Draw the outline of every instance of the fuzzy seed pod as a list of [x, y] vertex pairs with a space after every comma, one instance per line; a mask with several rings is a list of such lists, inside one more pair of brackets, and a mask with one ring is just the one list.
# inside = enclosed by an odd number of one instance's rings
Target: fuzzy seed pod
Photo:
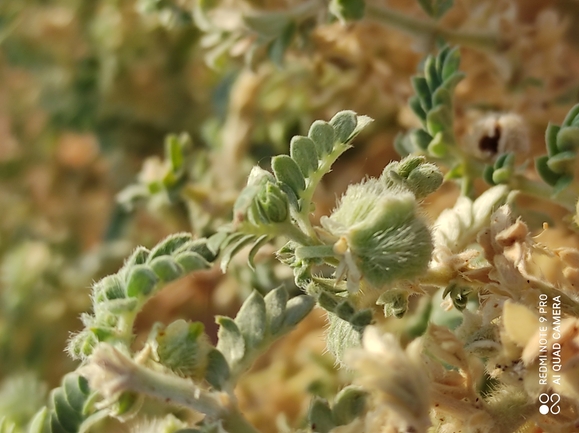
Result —
[[433, 245], [429, 228], [420, 215], [415, 196], [406, 189], [387, 187], [379, 179], [370, 179], [362, 183], [350, 186], [341, 201], [339, 206], [329, 218], [324, 218], [322, 223], [328, 231], [340, 238], [336, 250], [344, 254], [344, 262], [348, 270], [349, 278], [358, 276], [365, 279], [370, 285], [379, 288], [398, 279], [408, 279], [416, 277], [426, 271], [433, 249]]

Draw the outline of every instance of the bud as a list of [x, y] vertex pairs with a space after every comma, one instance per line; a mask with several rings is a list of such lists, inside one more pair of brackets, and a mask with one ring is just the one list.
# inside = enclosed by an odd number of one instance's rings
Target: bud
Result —
[[425, 157], [421, 156], [410, 155], [399, 162], [392, 162], [387, 165], [382, 174], [381, 178], [387, 186], [397, 185], [402, 186], [410, 190], [419, 199], [423, 198], [435, 191], [442, 185], [443, 179], [443, 175], [435, 164], [426, 162]]
[[373, 286], [378, 288], [398, 279], [407, 279], [417, 277], [426, 271], [433, 249], [433, 245], [429, 229], [419, 214], [415, 196], [410, 192], [401, 188], [387, 187], [379, 179], [370, 179], [362, 183], [350, 186], [343, 197], [339, 206], [329, 218], [323, 218], [322, 223], [327, 230], [336, 236], [346, 240], [347, 248], [344, 257], [350, 275], [358, 274]]
[[204, 372], [207, 362], [207, 356], [211, 348], [211, 346], [205, 333], [203, 324], [199, 322], [189, 323], [181, 319], [170, 324], [164, 329], [158, 330], [155, 340], [157, 345], [157, 352], [160, 362], [172, 370], [184, 376], [195, 377], [201, 377]]
[[269, 222], [278, 223], [285, 221], [289, 214], [287, 196], [283, 193], [278, 185], [273, 183], [266, 183], [259, 192], [256, 198], [257, 204]]

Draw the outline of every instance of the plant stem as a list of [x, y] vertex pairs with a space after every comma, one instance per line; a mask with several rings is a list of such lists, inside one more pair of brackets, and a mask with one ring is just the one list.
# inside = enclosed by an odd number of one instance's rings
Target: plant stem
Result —
[[366, 9], [366, 16], [371, 19], [374, 19], [390, 26], [397, 28], [413, 35], [433, 39], [439, 36], [443, 38], [450, 43], [462, 45], [480, 49], [495, 50], [499, 49], [501, 45], [499, 36], [493, 33], [471, 32], [467, 32], [444, 29], [439, 24], [434, 21], [428, 21], [414, 18], [389, 8], [371, 4], [367, 4]]
[[578, 198], [576, 193], [569, 188], [554, 196], [553, 195], [553, 188], [542, 182], [529, 179], [527, 177], [520, 175], [515, 175], [510, 186], [514, 189], [520, 190], [522, 193], [549, 201], [554, 202], [564, 208], [573, 213], [575, 212], [575, 206]]

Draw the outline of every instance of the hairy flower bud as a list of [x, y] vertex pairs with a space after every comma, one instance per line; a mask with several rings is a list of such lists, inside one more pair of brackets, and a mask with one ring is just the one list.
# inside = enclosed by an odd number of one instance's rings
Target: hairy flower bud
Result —
[[357, 274], [375, 287], [380, 287], [398, 279], [414, 278], [426, 271], [433, 249], [433, 245], [429, 229], [419, 214], [415, 196], [405, 189], [388, 187], [378, 179], [370, 179], [362, 183], [350, 186], [343, 197], [339, 206], [329, 218], [323, 218], [322, 223], [328, 231], [340, 238], [341, 248], [337, 248], [339, 252], [347, 248], [344, 252], [344, 259], [349, 272], [349, 278]]
[[204, 332], [204, 326], [199, 322], [189, 323], [181, 319], [171, 323], [164, 329], [158, 330], [155, 340], [157, 344], [157, 352], [160, 362], [174, 371], [184, 376], [197, 377], [203, 374], [207, 361], [207, 355], [211, 347], [207, 337]]

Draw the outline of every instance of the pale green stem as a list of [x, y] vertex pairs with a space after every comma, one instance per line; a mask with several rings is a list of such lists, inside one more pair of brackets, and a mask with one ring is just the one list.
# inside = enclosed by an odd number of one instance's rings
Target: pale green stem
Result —
[[553, 197], [553, 188], [550, 186], [542, 182], [532, 180], [520, 175], [513, 176], [513, 180], [510, 186], [514, 189], [520, 190], [524, 194], [543, 199], [557, 204], [571, 212], [574, 213], [578, 197], [577, 193], [570, 188], [563, 191], [557, 195]]
[[108, 399], [128, 391], [134, 392], [158, 399], [167, 403], [172, 403], [183, 406], [204, 414], [211, 420], [222, 420], [224, 424], [231, 427], [227, 430], [243, 433], [259, 433], [239, 412], [233, 396], [224, 392], [211, 392], [199, 387], [191, 380], [153, 370], [135, 362], [122, 352], [107, 343], [98, 346], [90, 359], [89, 363], [80, 369], [80, 373], [88, 379], [90, 387]]
[[499, 49], [501, 45], [499, 37], [497, 34], [485, 32], [468, 32], [451, 30], [443, 28], [435, 21], [428, 21], [411, 17], [389, 8], [371, 4], [367, 4], [366, 9], [366, 18], [374, 19], [392, 27], [399, 29], [416, 36], [425, 37], [434, 40], [438, 35], [450, 43], [473, 47], [474, 48], [495, 50]]

